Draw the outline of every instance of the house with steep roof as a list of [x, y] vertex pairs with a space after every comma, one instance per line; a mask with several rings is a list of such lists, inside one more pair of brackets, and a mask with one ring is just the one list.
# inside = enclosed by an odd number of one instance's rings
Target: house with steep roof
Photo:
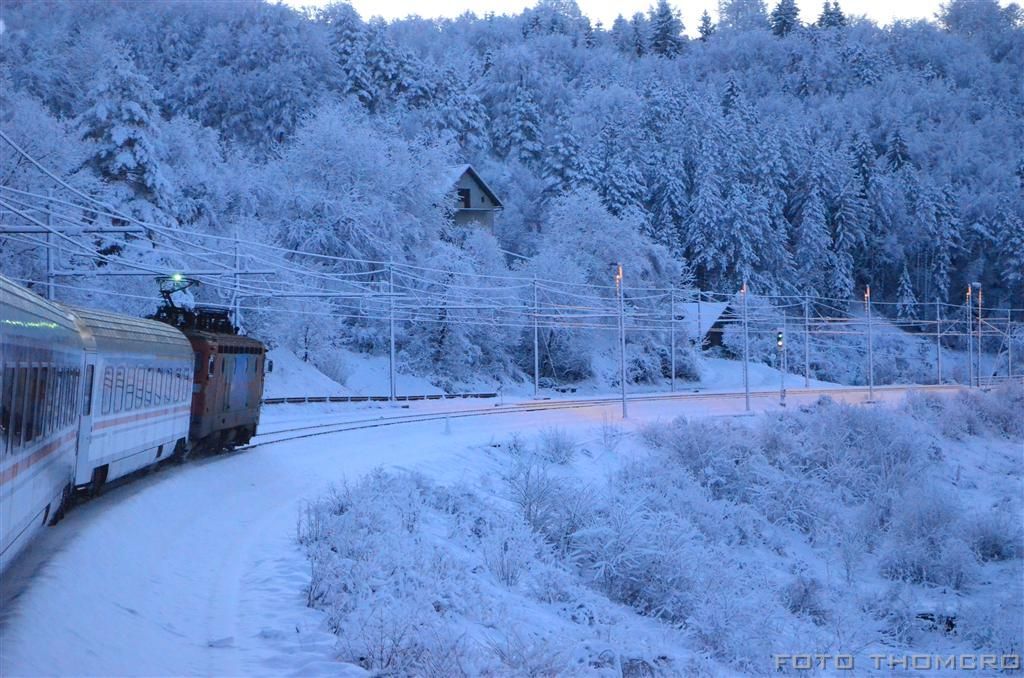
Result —
[[484, 227], [493, 233], [495, 216], [503, 207], [502, 203], [471, 165], [465, 164], [448, 168], [446, 191], [455, 192], [456, 202], [453, 220], [456, 225]]

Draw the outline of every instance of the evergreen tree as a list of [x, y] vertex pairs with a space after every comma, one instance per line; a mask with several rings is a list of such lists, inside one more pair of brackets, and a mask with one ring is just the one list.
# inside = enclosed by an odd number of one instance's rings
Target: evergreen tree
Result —
[[736, 30], [757, 30], [767, 28], [767, 13], [764, 0], [719, 0], [719, 9], [718, 13], [720, 26]]
[[633, 53], [638, 57], [643, 57], [648, 53], [650, 44], [649, 33], [649, 28], [646, 18], [640, 13], [635, 13], [630, 22], [630, 43]]
[[706, 42], [715, 31], [715, 26], [707, 10], [704, 10], [701, 16], [700, 23], [698, 27], [701, 42]]
[[897, 293], [897, 316], [900, 321], [918, 320], [918, 303], [913, 290], [911, 279], [905, 259], [899, 281]]
[[681, 256], [685, 248], [685, 223], [688, 213], [686, 194], [678, 164], [662, 162], [658, 166], [658, 171], [656, 175], [654, 192], [652, 197], [653, 211], [651, 222], [651, 236], [654, 241], [664, 245], [676, 256]]
[[542, 176], [548, 182], [549, 190], [556, 192], [562, 192], [580, 185], [581, 175], [579, 166], [580, 152], [580, 145], [572, 130], [569, 120], [563, 110], [558, 116], [553, 137], [542, 156], [544, 163]]
[[900, 169], [911, 162], [908, 148], [902, 137], [900, 130], [897, 128], [891, 133], [886, 155], [890, 169], [895, 171]]
[[544, 152], [541, 129], [540, 112], [529, 91], [524, 87], [518, 87], [511, 114], [512, 120], [510, 142], [520, 160], [528, 164], [539, 162]]
[[797, 276], [796, 285], [803, 293], [812, 296], [823, 296], [827, 289], [824, 273], [825, 269], [822, 260], [830, 252], [831, 239], [825, 216], [825, 209], [818, 190], [814, 187], [803, 206], [794, 249], [794, 258]]
[[784, 37], [799, 26], [798, 9], [795, 0], [780, 0], [772, 12], [769, 18], [769, 23], [774, 34], [779, 37]]
[[614, 21], [610, 30], [610, 35], [613, 43], [619, 52], [626, 54], [630, 54], [635, 53], [632, 37], [632, 30], [629, 21], [619, 14]]
[[817, 25], [822, 28], [838, 28], [846, 25], [846, 19], [841, 9], [837, 0], [830, 3], [826, 0], [824, 1], [822, 13], [818, 20]]
[[999, 237], [999, 251], [1000, 271], [1005, 282], [1014, 289], [1017, 295], [1024, 293], [1024, 220], [1018, 214], [1008, 213], [1001, 216], [1002, 226]]
[[724, 115], [728, 115], [737, 109], [741, 99], [741, 94], [739, 86], [735, 79], [730, 77], [726, 84], [725, 92], [723, 94], [721, 102], [721, 107]]
[[671, 59], [681, 54], [685, 47], [685, 39], [682, 34], [684, 27], [677, 10], [672, 9], [666, 0], [659, 0], [656, 8], [651, 11], [650, 24], [650, 43], [651, 51], [656, 55]]
[[98, 77], [87, 98], [93, 103], [77, 119], [82, 139], [92, 142], [87, 163], [107, 182], [121, 185], [129, 189], [128, 199], [141, 201], [165, 210], [173, 208], [173, 191], [167, 176], [166, 162], [167, 150], [162, 142], [160, 130], [161, 120], [156, 102], [157, 95], [146, 78], [139, 74], [128, 60], [119, 54], [115, 54]]

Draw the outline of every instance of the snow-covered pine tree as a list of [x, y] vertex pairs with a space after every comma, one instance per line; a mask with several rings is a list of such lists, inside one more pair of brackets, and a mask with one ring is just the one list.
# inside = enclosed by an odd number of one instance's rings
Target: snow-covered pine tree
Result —
[[918, 320], [918, 302], [914, 293], [910, 274], [905, 259], [898, 285], [896, 308], [898, 319], [903, 321]]
[[799, 226], [796, 230], [796, 238], [793, 257], [796, 274], [796, 286], [804, 294], [810, 296], [824, 296], [828, 288], [824, 267], [827, 263], [827, 255], [831, 246], [831, 238], [826, 221], [824, 204], [816, 187], [813, 187], [802, 208]]
[[517, 90], [510, 115], [512, 119], [510, 127], [511, 137], [509, 141], [518, 158], [526, 164], [535, 164], [540, 162], [544, 153], [544, 146], [542, 142], [540, 111], [529, 90], [521, 85]]
[[543, 154], [543, 164], [542, 175], [548, 184], [548, 190], [557, 194], [578, 186], [581, 177], [580, 166], [581, 146], [572, 130], [571, 124], [564, 110], [560, 110], [552, 133], [552, 137]]
[[651, 11], [650, 24], [650, 49], [655, 55], [671, 59], [682, 53], [686, 45], [685, 38], [683, 34], [684, 27], [677, 10], [673, 9], [666, 0], [659, 0], [657, 6]]
[[699, 38], [702, 42], [706, 42], [715, 32], [715, 25], [712, 21], [710, 15], [705, 8], [701, 16], [698, 28]]
[[[127, 200], [150, 205], [161, 211], [173, 207], [173, 188], [167, 174], [165, 164], [167, 152], [161, 140], [160, 127], [162, 123], [156, 101], [157, 95], [144, 76], [137, 72], [130, 61], [120, 54], [113, 54], [103, 71], [99, 73], [87, 99], [93, 103], [78, 117], [77, 123], [83, 139], [92, 143], [87, 163], [108, 183], [127, 187]], [[151, 219], [157, 216], [149, 212], [144, 218]]]
[[620, 216], [629, 209], [644, 211], [644, 200], [647, 192], [643, 174], [636, 161], [636, 156], [626, 148], [619, 133], [610, 125], [606, 125], [601, 134], [600, 142], [599, 191], [604, 205], [613, 215]]
[[898, 171], [911, 162], [908, 148], [903, 138], [900, 130], [897, 128], [892, 131], [890, 136], [886, 156], [890, 170]]
[[780, 0], [769, 16], [769, 21], [773, 34], [779, 37], [784, 37], [799, 26], [799, 11], [794, 0]]
[[764, 0], [719, 0], [718, 5], [719, 26], [736, 30], [758, 30], [767, 28], [767, 12]]
[[657, 165], [655, 176], [655, 183], [652, 199], [653, 211], [651, 221], [651, 236], [657, 242], [665, 246], [675, 255], [681, 255], [685, 249], [684, 224], [688, 214], [688, 206], [685, 188], [680, 171], [682, 163], [662, 162]]
[[630, 45], [635, 56], [642, 57], [646, 55], [650, 50], [649, 24], [643, 14], [638, 12], [634, 14], [630, 22]]
[[846, 19], [839, 5], [838, 1], [829, 2], [825, 0], [821, 14], [818, 20], [817, 25], [822, 28], [838, 28], [846, 25]]
[[1014, 213], [1004, 213], [1001, 217], [1002, 226], [999, 236], [1000, 247], [999, 252], [1000, 271], [1005, 281], [1018, 297], [1024, 292], [1024, 218]]

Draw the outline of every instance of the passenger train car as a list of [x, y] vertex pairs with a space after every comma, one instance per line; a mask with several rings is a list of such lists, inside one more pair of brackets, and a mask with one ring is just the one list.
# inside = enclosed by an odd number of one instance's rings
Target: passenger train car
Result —
[[0, 275], [0, 571], [4, 570], [40, 527], [58, 520], [74, 491], [99, 492], [105, 483], [174, 456], [182, 459], [191, 449], [213, 451], [249, 440], [257, 428], [263, 385], [264, 346], [254, 339], [237, 336], [229, 323], [219, 322], [215, 326], [178, 328], [167, 323], [63, 306], [45, 300]]

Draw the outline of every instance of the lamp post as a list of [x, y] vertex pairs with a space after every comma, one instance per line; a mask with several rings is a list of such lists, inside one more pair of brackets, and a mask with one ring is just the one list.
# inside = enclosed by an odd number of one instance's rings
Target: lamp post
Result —
[[971, 287], [977, 290], [977, 307], [978, 311], [977, 322], [977, 346], [976, 367], [975, 371], [977, 386], [981, 388], [982, 372], [981, 366], [982, 350], [982, 284], [979, 282], [972, 282]]

